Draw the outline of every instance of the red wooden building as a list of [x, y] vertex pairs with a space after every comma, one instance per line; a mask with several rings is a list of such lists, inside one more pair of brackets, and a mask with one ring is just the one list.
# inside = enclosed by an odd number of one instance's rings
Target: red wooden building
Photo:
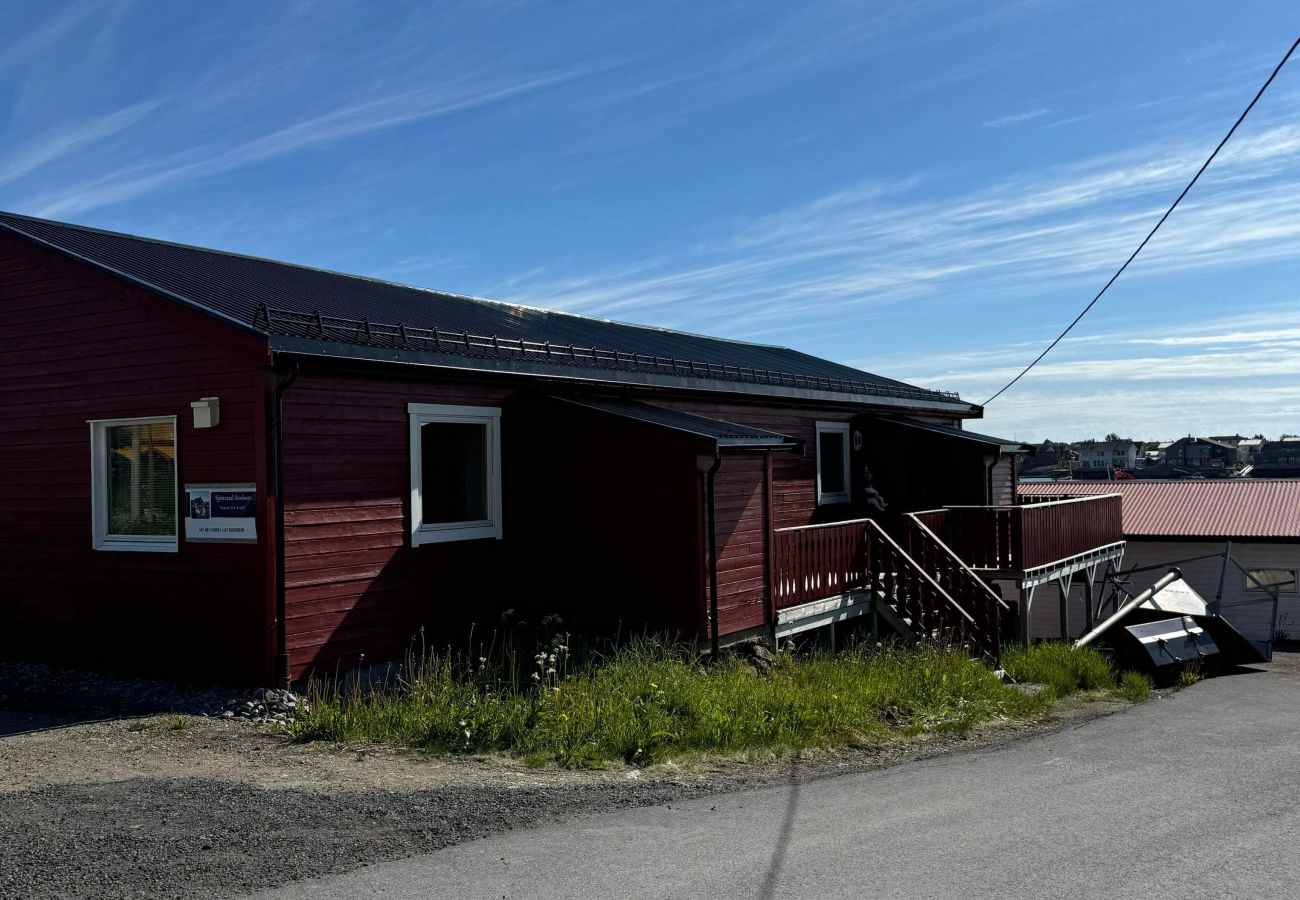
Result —
[[[788, 634], [874, 611], [901, 629], [956, 637], [995, 657], [1015, 598], [999, 598], [986, 584], [994, 578], [1049, 578], [1121, 540], [1087, 504], [1037, 505], [1033, 528], [1018, 526], [1012, 444], [961, 429], [982, 410], [950, 393], [918, 388], [783, 348], [710, 338], [453, 295], [332, 272], [0, 213], [0, 420], [9, 450], [0, 491], [0, 639], [3, 651], [86, 665], [267, 682], [400, 654], [421, 626], [435, 641], [473, 623], [490, 630], [505, 608], [559, 612], [583, 627], [662, 628], [705, 642]], [[944, 541], [956, 526], [982, 572], [953, 554]], [[863, 469], [868, 464], [887, 510], [872, 504]], [[953, 506], [990, 510], [915, 517], [911, 512]]]

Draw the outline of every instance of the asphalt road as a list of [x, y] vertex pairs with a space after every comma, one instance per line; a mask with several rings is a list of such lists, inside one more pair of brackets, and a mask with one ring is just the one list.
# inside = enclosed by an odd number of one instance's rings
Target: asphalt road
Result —
[[882, 770], [657, 807], [596, 815], [562, 824], [518, 831], [259, 895], [266, 898], [523, 898], [537, 900], [556, 898], [1000, 898], [1296, 898], [1300, 893], [1300, 666], [1293, 657], [1262, 672], [1208, 680], [1175, 695], [1062, 732], [985, 752], [963, 754]]

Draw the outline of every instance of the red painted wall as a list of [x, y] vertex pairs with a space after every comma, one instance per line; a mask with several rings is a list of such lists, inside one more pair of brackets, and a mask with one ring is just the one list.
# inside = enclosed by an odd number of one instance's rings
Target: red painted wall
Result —
[[[572, 625], [605, 629], [654, 627], [693, 637], [701, 628], [701, 568], [695, 452], [656, 433], [644, 434], [615, 418], [570, 409], [521, 393], [526, 383], [501, 379], [396, 380], [386, 375], [343, 375], [306, 371], [285, 396], [286, 620], [293, 677], [350, 665], [363, 653], [372, 661], [403, 655], [422, 626], [434, 646], [461, 638], [471, 624], [480, 639], [490, 639], [506, 608], [528, 617], [559, 611]], [[503, 538], [411, 546], [409, 532], [408, 402], [502, 407]]]
[[[122, 669], [243, 680], [264, 678], [270, 657], [271, 624], [267, 590], [266, 545], [180, 544], [177, 554], [97, 551], [91, 548], [89, 419], [177, 414], [179, 482], [263, 482], [263, 367], [267, 362], [265, 342], [13, 236], [0, 237], [0, 430], [5, 451], [0, 472], [0, 642], [5, 652]], [[211, 430], [194, 430], [188, 404], [203, 395], [221, 398], [221, 425]]]

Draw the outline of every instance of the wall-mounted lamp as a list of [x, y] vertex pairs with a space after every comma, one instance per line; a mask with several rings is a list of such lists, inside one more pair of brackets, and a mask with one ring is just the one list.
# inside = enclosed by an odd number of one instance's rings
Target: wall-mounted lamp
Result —
[[220, 420], [219, 405], [219, 397], [206, 397], [190, 403], [193, 416], [193, 426], [197, 429], [212, 428], [217, 426]]

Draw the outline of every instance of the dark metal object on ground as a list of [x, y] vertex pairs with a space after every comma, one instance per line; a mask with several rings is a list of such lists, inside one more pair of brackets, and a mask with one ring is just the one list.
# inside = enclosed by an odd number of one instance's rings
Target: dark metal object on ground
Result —
[[1257, 647], [1220, 616], [1210, 611], [1210, 605], [1184, 581], [1179, 569], [1173, 568], [1150, 588], [1120, 606], [1116, 612], [1078, 640], [1074, 646], [1101, 645], [1108, 649], [1121, 667], [1169, 674], [1176, 667], [1206, 663], [1227, 666], [1265, 662], [1266, 658]]
[[1156, 668], [1202, 661], [1219, 653], [1219, 649], [1207, 632], [1190, 615], [1127, 626], [1112, 633], [1117, 640], [1121, 631], [1129, 637], [1115, 642], [1116, 659], [1123, 668], [1152, 667]]

